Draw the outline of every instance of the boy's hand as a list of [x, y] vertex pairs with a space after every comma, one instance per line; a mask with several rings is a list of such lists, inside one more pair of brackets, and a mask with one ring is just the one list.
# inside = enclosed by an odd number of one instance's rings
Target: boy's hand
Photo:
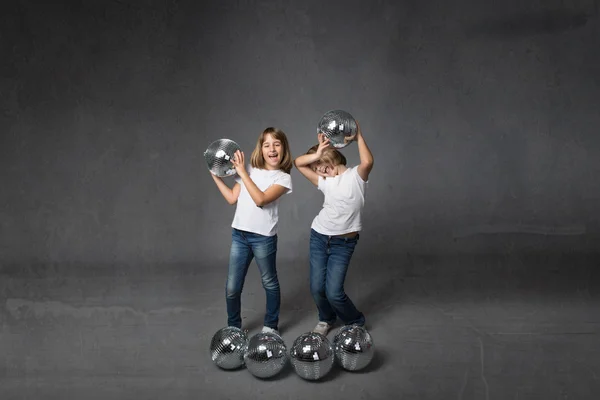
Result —
[[316, 151], [317, 158], [321, 158], [323, 151], [330, 146], [330, 141], [327, 137], [326, 139], [324, 133], [319, 133], [318, 135], [319, 145]]
[[358, 133], [355, 134], [351, 136], [345, 136], [344, 139], [344, 143], [347, 144], [348, 144], [356, 140], [358, 135]]
[[344, 142], [347, 144], [353, 141], [357, 141], [360, 136], [362, 136], [362, 134], [358, 121], [355, 120], [357, 128], [357, 132], [354, 135], [347, 137], [344, 138]]

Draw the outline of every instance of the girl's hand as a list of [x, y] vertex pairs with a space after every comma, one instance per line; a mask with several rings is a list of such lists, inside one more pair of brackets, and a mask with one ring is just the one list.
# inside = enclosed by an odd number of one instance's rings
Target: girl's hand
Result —
[[330, 146], [330, 141], [327, 137], [326, 139], [324, 133], [319, 133], [318, 136], [319, 145], [316, 151], [317, 158], [321, 158], [323, 151]]
[[231, 161], [236, 171], [240, 176], [246, 173], [244, 160], [245, 160], [243, 151], [237, 150], [234, 154], [234, 156]]

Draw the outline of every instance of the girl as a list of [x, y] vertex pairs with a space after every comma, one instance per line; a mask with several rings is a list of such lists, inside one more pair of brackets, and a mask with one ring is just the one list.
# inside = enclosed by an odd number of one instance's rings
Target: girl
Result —
[[232, 224], [232, 240], [226, 288], [226, 301], [229, 326], [241, 328], [241, 294], [250, 262], [255, 259], [261, 275], [262, 284], [266, 294], [266, 312], [262, 332], [278, 332], [278, 326], [280, 306], [280, 290], [276, 268], [278, 213], [279, 198], [284, 194], [292, 192], [291, 172], [292, 160], [288, 141], [284, 132], [276, 128], [269, 127], [260, 134], [250, 160], [251, 167], [246, 172], [244, 153], [237, 150], [232, 161], [237, 173], [234, 186], [230, 188], [219, 178], [211, 174], [222, 195], [229, 204], [237, 204]]
[[347, 325], [355, 324], [365, 326], [365, 317], [356, 307], [344, 291], [344, 283], [350, 261], [359, 238], [359, 232], [362, 227], [361, 213], [365, 202], [365, 191], [368, 178], [373, 166], [373, 157], [358, 127], [357, 133], [351, 140], [357, 141], [360, 158], [360, 165], [350, 168], [346, 168], [346, 160], [343, 154], [329, 146], [329, 140], [325, 139], [323, 134], [318, 135], [319, 144], [314, 146], [304, 155], [297, 158], [294, 163], [300, 172], [324, 194], [323, 207], [312, 223], [310, 241], [310, 289], [318, 311], [319, 322], [313, 330], [326, 336], [338, 317]]

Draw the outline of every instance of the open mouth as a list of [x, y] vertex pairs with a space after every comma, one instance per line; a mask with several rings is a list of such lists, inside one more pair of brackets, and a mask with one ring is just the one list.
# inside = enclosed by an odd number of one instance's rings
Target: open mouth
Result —
[[268, 157], [270, 160], [275, 161], [278, 159], [278, 154], [276, 153], [274, 154], [269, 154]]

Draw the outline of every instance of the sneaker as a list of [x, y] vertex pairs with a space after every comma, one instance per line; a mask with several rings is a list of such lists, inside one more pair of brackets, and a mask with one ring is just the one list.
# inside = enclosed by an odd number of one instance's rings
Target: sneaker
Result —
[[278, 331], [278, 330], [265, 326], [263, 326], [262, 331], [262, 333], [273, 333], [279, 335], [280, 335]]
[[313, 332], [321, 334], [325, 336], [327, 336], [327, 334], [331, 328], [331, 324], [330, 326], [327, 322], [320, 321], [313, 330]]
[[240, 329], [245, 335], [248, 335], [249, 334], [249, 330], [246, 328], [232, 326], [228, 326], [228, 328]]

